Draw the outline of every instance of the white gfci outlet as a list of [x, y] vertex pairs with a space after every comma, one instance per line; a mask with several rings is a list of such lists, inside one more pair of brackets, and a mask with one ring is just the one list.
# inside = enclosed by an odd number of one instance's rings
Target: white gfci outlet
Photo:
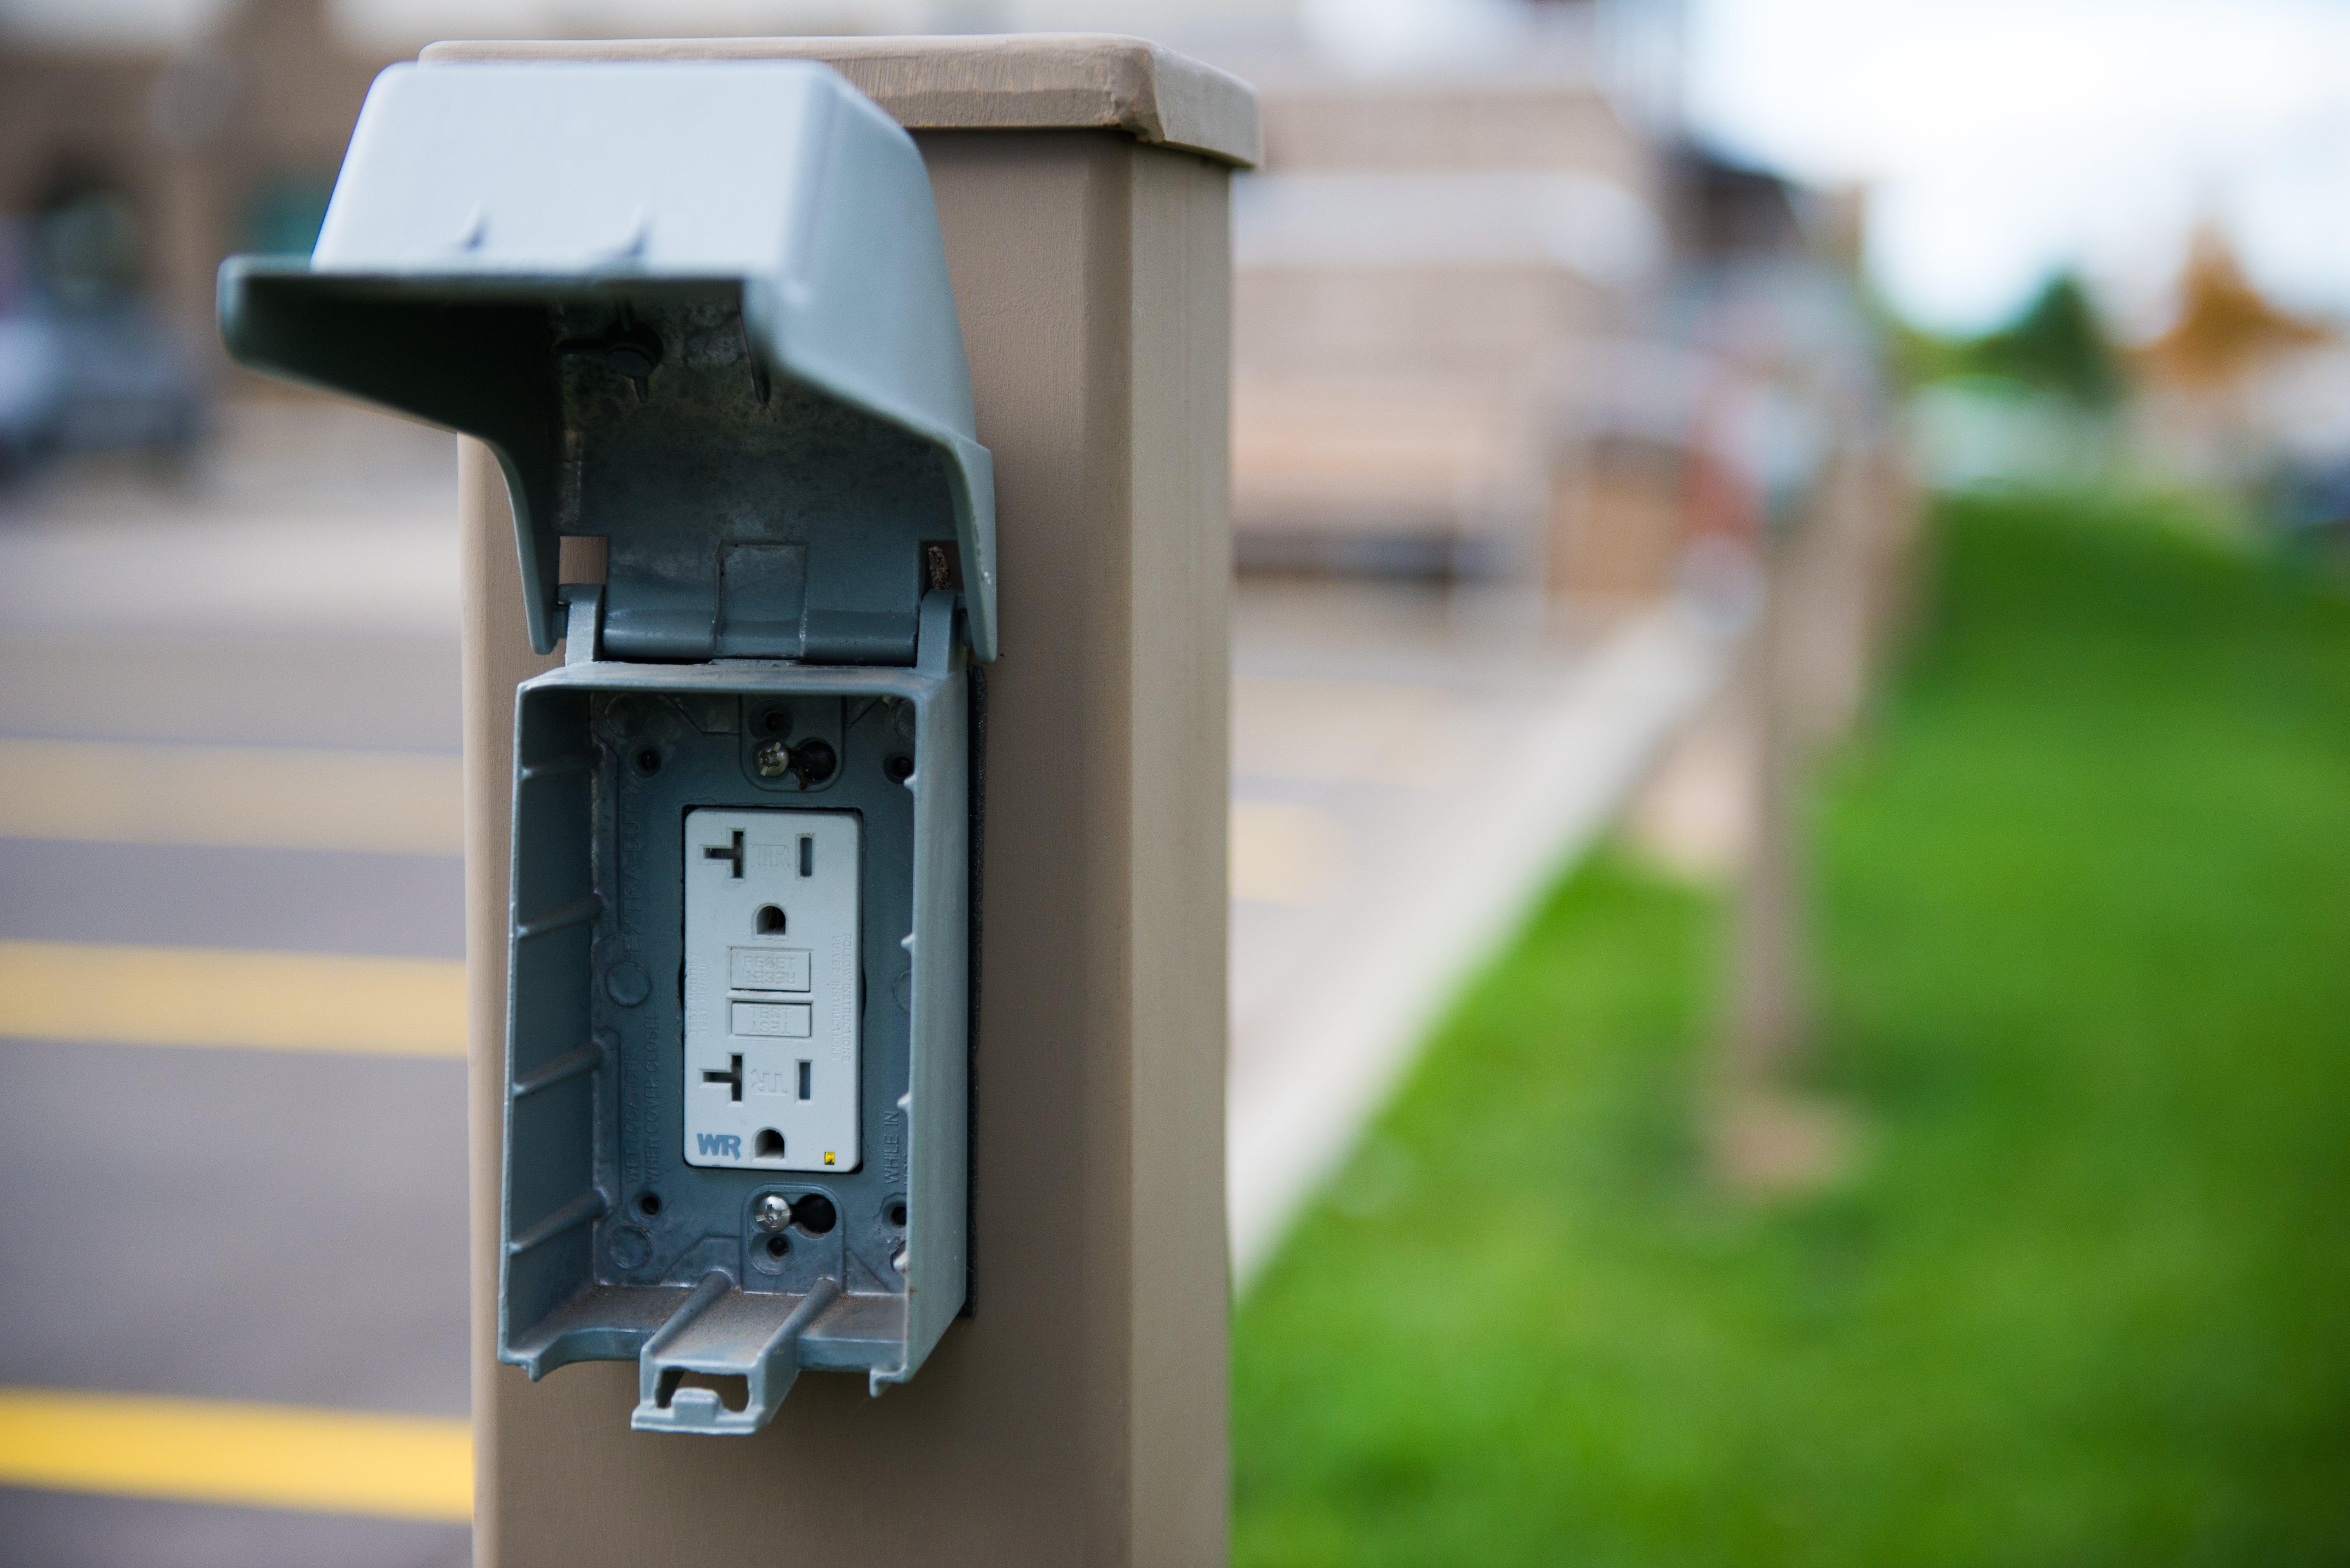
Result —
[[846, 1172], [859, 1164], [859, 823], [852, 815], [835, 812], [702, 809], [685, 816], [685, 1006], [684, 1054], [685, 1158], [694, 1166]]

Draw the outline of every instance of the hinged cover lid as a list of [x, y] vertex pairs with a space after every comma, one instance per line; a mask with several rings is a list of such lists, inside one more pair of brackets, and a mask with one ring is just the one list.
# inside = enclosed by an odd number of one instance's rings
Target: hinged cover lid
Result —
[[833, 663], [911, 663], [921, 594], [960, 587], [976, 658], [995, 654], [993, 487], [989, 453], [975, 441], [969, 374], [928, 179], [910, 137], [826, 66], [776, 62], [396, 66], [379, 77], [363, 109], [315, 253], [307, 264], [233, 257], [221, 275], [223, 335], [236, 358], [479, 436], [498, 453], [514, 499], [533, 643], [547, 652], [562, 631], [556, 608], [557, 535], [606, 535], [610, 541], [604, 646], [617, 659], [797, 658]]

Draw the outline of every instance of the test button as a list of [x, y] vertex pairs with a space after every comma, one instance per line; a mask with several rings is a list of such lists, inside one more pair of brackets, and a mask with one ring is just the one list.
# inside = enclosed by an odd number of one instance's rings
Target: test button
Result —
[[795, 1038], [806, 1038], [812, 1035], [812, 1006], [808, 1003], [765, 1003], [739, 1002], [731, 1002], [730, 1032], [733, 1035]]

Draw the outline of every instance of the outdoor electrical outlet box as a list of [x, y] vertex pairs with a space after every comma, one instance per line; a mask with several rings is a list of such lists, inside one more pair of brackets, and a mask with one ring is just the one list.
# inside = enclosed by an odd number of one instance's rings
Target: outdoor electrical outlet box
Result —
[[[223, 336], [240, 361], [388, 406], [482, 439], [508, 480], [532, 639], [567, 661], [516, 694], [499, 1356], [537, 1376], [575, 1359], [638, 1359], [640, 1429], [743, 1434], [768, 1421], [800, 1368], [865, 1372], [873, 1389], [911, 1376], [966, 1299], [974, 669], [995, 647], [993, 493], [933, 202], [912, 139], [826, 66], [773, 62], [397, 66], [378, 78], [360, 117], [314, 255], [306, 262], [236, 257], [221, 274]], [[562, 536], [608, 541], [606, 582], [558, 581]]]

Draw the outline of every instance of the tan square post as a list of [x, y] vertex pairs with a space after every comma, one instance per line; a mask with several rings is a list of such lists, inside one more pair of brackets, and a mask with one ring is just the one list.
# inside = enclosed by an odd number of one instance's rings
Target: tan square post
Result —
[[[980, 440], [993, 450], [998, 489], [1002, 658], [989, 669], [982, 992], [975, 1054], [976, 1316], [954, 1325], [913, 1381], [876, 1401], [852, 1377], [805, 1376], [768, 1429], [744, 1439], [632, 1433], [633, 1364], [584, 1363], [535, 1384], [494, 1359], [513, 687], [550, 662], [530, 653], [506, 501], [494, 462], [469, 442], [463, 471], [464, 663], [478, 1563], [489, 1568], [742, 1563], [868, 1564], [1207, 1564], [1224, 1559], [1227, 1519], [1227, 1303], [1222, 1126], [1225, 1051], [1230, 171], [1257, 155], [1254, 98], [1233, 78], [1130, 38], [1036, 36], [435, 45], [424, 60], [815, 57], [833, 65], [917, 134], [935, 191], [973, 378]], [[601, 563], [567, 543], [566, 578], [594, 580]]]

